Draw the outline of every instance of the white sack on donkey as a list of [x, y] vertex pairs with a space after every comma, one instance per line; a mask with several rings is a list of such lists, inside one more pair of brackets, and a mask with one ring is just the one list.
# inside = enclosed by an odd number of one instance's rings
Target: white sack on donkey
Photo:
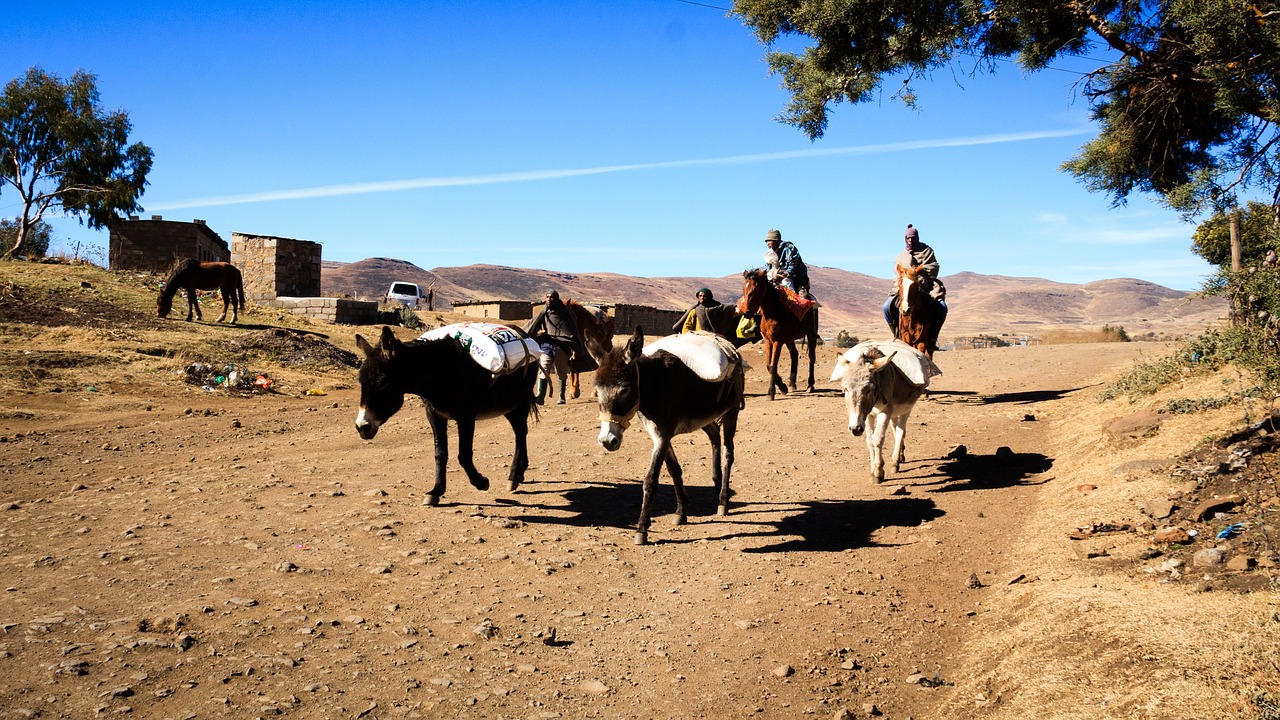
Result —
[[541, 352], [537, 343], [521, 330], [500, 324], [477, 322], [465, 322], [445, 326], [431, 330], [420, 336], [419, 340], [435, 340], [448, 337], [457, 340], [468, 352], [471, 358], [482, 367], [496, 375], [508, 374], [530, 363], [537, 363]]
[[728, 378], [738, 364], [745, 368], [749, 367], [744, 359], [730, 341], [714, 333], [696, 331], [661, 337], [643, 348], [643, 355], [652, 356], [659, 351], [666, 351], [676, 356], [700, 378], [709, 382], [720, 382]]

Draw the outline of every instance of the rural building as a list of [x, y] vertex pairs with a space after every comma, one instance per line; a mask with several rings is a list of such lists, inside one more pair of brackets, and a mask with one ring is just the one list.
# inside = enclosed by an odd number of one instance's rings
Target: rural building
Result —
[[467, 316], [500, 322], [509, 321], [530, 320], [533, 316], [532, 308], [533, 304], [528, 301], [506, 300], [485, 300], [481, 301], [453, 302], [452, 307], [453, 311]]
[[348, 324], [371, 324], [377, 322], [377, 302], [321, 297], [321, 246], [315, 242], [270, 236], [232, 233], [231, 262], [242, 271], [246, 300], [268, 306], [284, 308], [293, 312], [329, 322]]
[[268, 302], [282, 296], [293, 297], [318, 297], [321, 293], [321, 246], [315, 242], [270, 236], [232, 233], [231, 262], [242, 270], [244, 278], [244, 287], [247, 301]]
[[110, 269], [144, 271], [167, 274], [183, 259], [192, 258], [203, 261], [230, 261], [231, 250], [222, 238], [199, 219], [186, 222], [165, 220], [159, 215], [154, 215], [146, 221], [135, 217], [110, 223], [108, 261]]
[[686, 311], [680, 310], [667, 310], [643, 306], [618, 303], [614, 307], [613, 313], [616, 333], [620, 336], [628, 336], [632, 334], [637, 326], [641, 326], [646, 336], [652, 337], [663, 336], [673, 333], [672, 326], [683, 317]]

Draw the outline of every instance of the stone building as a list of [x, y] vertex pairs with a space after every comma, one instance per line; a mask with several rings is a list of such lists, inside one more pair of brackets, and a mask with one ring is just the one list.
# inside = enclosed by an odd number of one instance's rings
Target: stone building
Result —
[[618, 303], [614, 307], [613, 314], [617, 334], [621, 336], [629, 336], [638, 325], [642, 327], [646, 337], [655, 337], [668, 335], [673, 333], [672, 326], [684, 316], [685, 310], [667, 310], [644, 306]]
[[111, 223], [109, 227], [108, 265], [112, 270], [133, 270], [167, 274], [183, 259], [192, 258], [203, 261], [230, 261], [231, 250], [222, 238], [199, 219], [186, 222], [165, 220], [159, 215], [154, 215], [145, 221], [136, 217]]
[[231, 262], [242, 270], [246, 300], [268, 304], [278, 297], [318, 297], [321, 293], [321, 246], [315, 242], [270, 236], [254, 235], [235, 232], [232, 236]]
[[260, 304], [287, 309], [293, 312], [329, 322], [348, 324], [370, 324], [377, 321], [377, 302], [321, 297], [321, 246], [315, 242], [270, 236], [232, 233], [231, 262], [242, 270], [246, 300]]
[[528, 301], [502, 300], [454, 302], [452, 306], [454, 312], [472, 317], [500, 322], [507, 321], [529, 320], [533, 317], [532, 309], [533, 305]]

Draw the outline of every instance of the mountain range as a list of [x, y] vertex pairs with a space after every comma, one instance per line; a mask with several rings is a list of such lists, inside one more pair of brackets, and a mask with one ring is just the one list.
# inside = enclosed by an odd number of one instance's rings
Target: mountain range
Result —
[[[943, 276], [950, 310], [944, 335], [988, 335], [1037, 336], [1051, 331], [1098, 330], [1104, 326], [1123, 327], [1130, 336], [1179, 336], [1223, 323], [1227, 312], [1226, 299], [1179, 291], [1138, 279], [1110, 279], [1081, 284], [1062, 283], [1038, 278], [997, 276], [963, 272]], [[448, 311], [453, 303], [492, 300], [540, 300], [547, 290], [557, 290], [562, 297], [601, 303], [624, 303], [671, 309], [690, 308], [698, 288], [708, 287], [721, 302], [735, 302], [742, 292], [741, 274], [718, 277], [635, 277], [611, 273], [576, 273], [481, 264], [426, 270], [406, 261], [373, 257], [353, 263], [322, 262], [322, 295], [379, 300], [393, 281], [415, 282], [424, 288], [434, 283], [435, 309]], [[812, 294], [821, 302], [820, 323], [824, 335], [844, 329], [856, 335], [879, 333], [884, 327], [880, 309], [893, 281], [851, 271], [810, 265]]]

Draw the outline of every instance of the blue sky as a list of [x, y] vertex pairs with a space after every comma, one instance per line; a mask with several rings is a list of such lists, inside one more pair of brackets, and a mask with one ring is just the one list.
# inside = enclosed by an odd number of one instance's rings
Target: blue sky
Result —
[[[917, 84], [921, 110], [909, 110], [885, 94], [879, 102], [837, 107], [825, 137], [812, 144], [799, 130], [775, 121], [788, 100], [752, 33], [723, 10], [677, 0], [631, 2], [313, 2], [35, 2], [10, 15], [0, 73], [5, 82], [35, 65], [67, 78], [78, 68], [97, 74], [103, 106], [129, 112], [134, 139], [156, 152], [142, 213], [177, 220], [203, 219], [229, 243], [233, 231], [318, 241], [325, 260], [404, 259], [427, 269], [477, 263], [644, 276], [723, 276], [762, 264], [764, 234], [772, 226], [797, 245], [807, 263], [888, 277], [907, 222], [937, 251], [944, 276], [961, 271], [1077, 282], [1132, 276], [1182, 290], [1196, 289], [1212, 268], [1189, 250], [1192, 227], [1145, 196], [1116, 209], [1057, 168], [1096, 132], [1073, 85], [1094, 64], [1078, 60], [1029, 76], [1007, 63], [994, 75], [975, 75], [965, 62]], [[107, 235], [62, 218], [50, 218], [63, 245], [107, 246]], [[17, 197], [0, 190], [0, 215], [17, 216]]]

